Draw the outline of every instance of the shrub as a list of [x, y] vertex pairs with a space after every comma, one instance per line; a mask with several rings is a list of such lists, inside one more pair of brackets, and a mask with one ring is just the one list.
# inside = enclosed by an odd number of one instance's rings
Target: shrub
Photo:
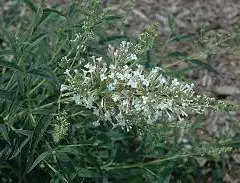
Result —
[[177, 143], [174, 135], [179, 130], [191, 129], [195, 124], [191, 123], [188, 116], [199, 115], [208, 109], [219, 110], [233, 108], [233, 106], [194, 92], [194, 85], [172, 77], [161, 68], [150, 64], [147, 55], [152, 48], [157, 34], [157, 25], [153, 25], [137, 38], [124, 35], [110, 35], [105, 33], [106, 26], [124, 17], [101, 11], [100, 1], [92, 1], [83, 7], [73, 2], [66, 13], [60, 7], [52, 8], [37, 7], [30, 1], [25, 0], [25, 4], [32, 10], [30, 20], [27, 16], [24, 22], [29, 22], [30, 26], [26, 29], [20, 29], [17, 37], [7, 30], [7, 24], [2, 30], [2, 34], [7, 45], [5, 50], [0, 52], [1, 78], [0, 99], [0, 125], [1, 155], [0, 172], [1, 182], [134, 182], [157, 182], [183, 180], [190, 181], [191, 176], [183, 177], [186, 170], [181, 168], [190, 165], [188, 175], [197, 175], [194, 169], [198, 162], [192, 157], [205, 156], [217, 156], [222, 153], [231, 151], [231, 147], [224, 143], [200, 144], [195, 147]]

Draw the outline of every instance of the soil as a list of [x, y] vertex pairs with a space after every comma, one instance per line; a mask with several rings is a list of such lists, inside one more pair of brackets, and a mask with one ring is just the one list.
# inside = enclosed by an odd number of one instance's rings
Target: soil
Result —
[[[157, 22], [159, 25], [159, 32], [161, 36], [167, 36], [170, 30], [168, 24], [168, 17], [172, 16], [176, 26], [177, 32], [182, 33], [197, 33], [203, 25], [210, 34], [215, 34], [219, 33], [224, 34], [229, 34], [239, 25], [240, 19], [240, 4], [239, 0], [166, 0], [137, 0], [134, 6], [134, 1], [116, 0], [103, 0], [103, 5], [111, 9], [120, 13], [127, 13], [125, 25], [127, 25], [129, 35], [135, 35], [140, 33], [153, 22]], [[190, 73], [190, 75], [195, 81], [199, 90], [203, 93], [210, 95], [222, 100], [236, 104], [240, 104], [240, 71], [239, 48], [237, 50], [231, 53], [220, 54], [215, 58], [211, 64], [218, 74], [211, 73], [205, 70], [201, 70], [197, 72]], [[235, 136], [239, 133], [240, 127], [240, 111], [223, 113], [207, 112], [203, 126], [205, 129], [199, 132], [202, 137], [209, 138], [213, 140], [222, 135], [228, 135]], [[229, 164], [229, 173], [225, 173], [224, 182], [235, 183], [240, 182], [240, 171], [231, 168]], [[240, 163], [240, 154], [234, 154], [233, 158], [235, 161]], [[181, 44], [179, 47], [173, 49], [182, 50]], [[213, 180], [209, 179], [209, 183]]]

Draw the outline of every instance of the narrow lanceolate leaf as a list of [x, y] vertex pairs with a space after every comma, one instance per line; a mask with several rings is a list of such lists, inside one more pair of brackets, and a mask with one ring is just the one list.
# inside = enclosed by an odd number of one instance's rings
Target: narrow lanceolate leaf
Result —
[[214, 73], [218, 73], [211, 65], [200, 60], [196, 59], [192, 59], [188, 60], [189, 62], [193, 63], [193, 64], [205, 69], [209, 71]]
[[37, 13], [37, 9], [32, 1], [33, 0], [23, 0], [24, 3], [35, 13]]
[[75, 154], [78, 152], [73, 149], [73, 148], [77, 147], [92, 146], [91, 144], [77, 144], [73, 145], [70, 145], [60, 146], [56, 148], [49, 151], [43, 153], [38, 156], [32, 164], [31, 167], [28, 168], [26, 172], [28, 173], [34, 168], [42, 161], [49, 156], [53, 154], [53, 152], [55, 152], [55, 156], [57, 152], [61, 152]]
[[166, 57], [171, 58], [186, 58], [187, 54], [184, 53], [179, 51], [175, 51], [177, 52], [173, 52], [167, 53]]
[[133, 39], [133, 38], [123, 35], [119, 35], [121, 36], [112, 36], [99, 40], [99, 43], [102, 44], [108, 44], [112, 43], [116, 41], [121, 41], [125, 40], [128, 41], [132, 39]]
[[52, 117], [50, 116], [43, 116], [38, 122], [38, 123], [33, 133], [32, 138], [32, 144], [31, 142], [32, 151], [34, 151], [38, 144], [45, 132], [51, 121]]
[[47, 8], [43, 10], [43, 12], [48, 13], [48, 12], [51, 13], [55, 13], [61, 16], [66, 17], [66, 15], [65, 15], [61, 12], [57, 10], [51, 8]]
[[1, 134], [0, 138], [2, 135], [3, 140], [4, 140], [10, 145], [11, 144], [8, 134], [8, 129], [7, 129], [5, 124], [0, 124], [0, 136]]
[[0, 59], [0, 66], [13, 69], [16, 70], [21, 71], [21, 68], [16, 64], [12, 62], [10, 62]]
[[29, 169], [27, 169], [26, 173], [28, 173], [33, 170], [36, 166], [48, 156], [52, 154], [51, 152], [45, 152], [41, 154], [37, 157], [37, 158], [33, 163]]
[[121, 20], [125, 17], [124, 16], [116, 15], [109, 15], [111, 16], [107, 16], [102, 19], [103, 22], [108, 22], [113, 21], [115, 23], [116, 20]]
[[1, 149], [0, 154], [0, 167], [3, 163], [4, 165], [7, 160], [12, 150], [10, 146], [6, 145], [8, 146], [5, 146], [5, 148]]
[[16, 157], [22, 150], [25, 145], [26, 147], [26, 144], [30, 141], [30, 137], [26, 138], [20, 145], [18, 144], [16, 145], [14, 151], [13, 151], [11, 156], [10, 159], [10, 160]]
[[13, 93], [6, 90], [0, 89], [0, 100], [3, 100], [14, 101], [14, 94]]
[[20, 129], [16, 129], [13, 127], [11, 127], [11, 130], [15, 132], [15, 133], [19, 135], [23, 135], [28, 137], [32, 137], [33, 133], [33, 131], [24, 130]]
[[26, 71], [30, 74], [35, 75], [43, 78], [49, 81], [50, 81], [55, 84], [58, 85], [58, 83], [59, 83], [57, 78], [51, 70], [48, 70], [44, 68], [45, 69], [33, 69]]
[[37, 45], [43, 40], [47, 37], [47, 33], [41, 33], [31, 39], [30, 42], [30, 44], [27, 50], [31, 50], [33, 48]]
[[[32, 136], [30, 150], [30, 155], [27, 164], [26, 170], [28, 173], [31, 168], [32, 167], [34, 168], [32, 163], [33, 161], [35, 151], [38, 145], [38, 144], [46, 131], [52, 119], [52, 116], [42, 116], [38, 122], [36, 128], [35, 126], [34, 132]], [[40, 159], [39, 163], [41, 161]]]
[[169, 43], [174, 42], [183, 42], [192, 41], [196, 39], [197, 38], [196, 35], [192, 34], [181, 34], [179, 35], [175, 35], [170, 38]]
[[1, 51], [0, 52], [0, 57], [8, 55], [12, 55], [13, 54], [12, 50], [3, 50]]
[[35, 32], [41, 23], [42, 24], [51, 14], [52, 13], [56, 13], [60, 15], [65, 17], [65, 15], [59, 11], [47, 8], [48, 9], [44, 9], [43, 12], [42, 16], [39, 18], [35, 25], [33, 32]]

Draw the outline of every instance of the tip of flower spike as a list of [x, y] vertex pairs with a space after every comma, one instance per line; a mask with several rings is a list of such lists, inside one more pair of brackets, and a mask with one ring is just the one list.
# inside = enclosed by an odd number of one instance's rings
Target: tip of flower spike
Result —
[[217, 106], [219, 110], [233, 111], [240, 110], [240, 105], [238, 104], [234, 104], [226, 102], [220, 101], [218, 101], [217, 105], [219, 106]]

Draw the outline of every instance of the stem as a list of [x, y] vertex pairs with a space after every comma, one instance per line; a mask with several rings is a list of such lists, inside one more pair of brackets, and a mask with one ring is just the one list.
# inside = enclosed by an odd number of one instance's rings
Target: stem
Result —
[[167, 68], [169, 68], [173, 66], [177, 65], [182, 62], [184, 61], [182, 60], [169, 64], [168, 64], [164, 66], [165, 70]]
[[[57, 103], [58, 102], [52, 102], [47, 104], [46, 104], [32, 110], [44, 109], [43, 108], [49, 107]], [[66, 102], [70, 100], [71, 99], [73, 98], [71, 97], [67, 98], [66, 98], [59, 101], [60, 102]]]
[[[193, 154], [187, 154], [185, 155], [177, 155], [175, 156], [162, 159], [159, 159], [147, 162], [134, 164], [130, 165], [126, 165], [111, 167], [102, 167], [103, 170], [117, 170], [122, 169], [139, 168], [143, 168], [145, 166], [153, 165], [157, 165], [163, 163], [163, 162], [177, 159], [187, 157], [193, 156]], [[92, 167], [88, 167], [88, 169], [97, 169], [93, 167]]]
[[44, 80], [42, 80], [38, 85], [31, 90], [29, 94], [31, 94], [38, 88], [46, 81]]

